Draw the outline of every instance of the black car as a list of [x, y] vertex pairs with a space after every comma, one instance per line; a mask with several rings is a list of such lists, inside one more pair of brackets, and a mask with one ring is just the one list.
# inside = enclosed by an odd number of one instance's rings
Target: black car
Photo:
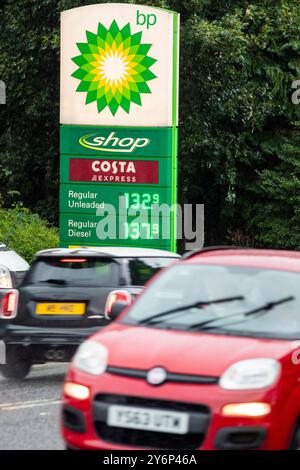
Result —
[[21, 380], [28, 374], [32, 365], [48, 362], [65, 362], [70, 360], [78, 345], [89, 336], [108, 324], [110, 311], [114, 303], [121, 301], [128, 303], [138, 294], [148, 280], [157, 272], [171, 263], [180, 256], [170, 252], [142, 248], [102, 247], [103, 248], [55, 249], [42, 251], [37, 254], [19, 289], [19, 303], [16, 317], [6, 321], [4, 329], [2, 321], [2, 339], [6, 344], [6, 364], [0, 366], [0, 370], [5, 377], [10, 379]]

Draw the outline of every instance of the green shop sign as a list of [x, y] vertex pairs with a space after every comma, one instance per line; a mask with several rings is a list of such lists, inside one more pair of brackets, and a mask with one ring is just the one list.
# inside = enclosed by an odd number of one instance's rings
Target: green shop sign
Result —
[[130, 128], [108, 127], [68, 126], [61, 126], [60, 148], [61, 154], [71, 154], [99, 156], [107, 157], [116, 156], [122, 157], [127, 156], [131, 158], [138, 157], [150, 157], [155, 156], [163, 158], [167, 158], [172, 156], [174, 152], [174, 147], [177, 141], [177, 129], [167, 128]]

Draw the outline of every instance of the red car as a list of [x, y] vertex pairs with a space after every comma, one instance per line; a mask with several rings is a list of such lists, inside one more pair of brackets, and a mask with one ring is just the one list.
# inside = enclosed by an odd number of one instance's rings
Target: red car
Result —
[[64, 401], [62, 413], [62, 431], [67, 448], [115, 450], [136, 449], [182, 449], [186, 450], [241, 449], [296, 449], [300, 447], [300, 341], [300, 277], [300, 253], [287, 251], [214, 248], [192, 253], [158, 274], [131, 306], [124, 311], [124, 303], [112, 303], [111, 314], [114, 322], [80, 346], [69, 369], [64, 387]]

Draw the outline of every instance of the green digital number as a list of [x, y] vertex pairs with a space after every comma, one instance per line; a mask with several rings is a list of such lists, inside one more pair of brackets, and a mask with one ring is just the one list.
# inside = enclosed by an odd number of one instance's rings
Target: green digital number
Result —
[[132, 202], [130, 206], [134, 209], [139, 209], [141, 205], [140, 199], [141, 201], [140, 195], [137, 193], [133, 193], [131, 194]]
[[125, 208], [128, 209], [129, 207], [129, 193], [123, 193], [125, 194], [121, 194], [119, 195], [125, 198]]
[[152, 237], [153, 239], [155, 235], [157, 239], [159, 236], [159, 225], [157, 224], [153, 224], [152, 229]]
[[160, 231], [159, 230], [159, 224], [142, 223], [134, 222], [128, 223], [127, 221], [124, 225], [123, 235], [125, 239], [130, 239], [134, 240], [143, 239], [147, 240], [154, 239], [158, 239]]
[[140, 227], [138, 223], [131, 223], [130, 226], [130, 238], [134, 240], [136, 240], [140, 238]]
[[133, 208], [131, 209], [139, 210], [137, 209], [151, 210], [151, 206], [154, 204], [159, 204], [160, 202], [160, 195], [156, 193], [152, 195], [148, 193], [143, 193], [142, 195], [138, 193], [124, 193], [125, 201], [125, 205], [126, 209]]
[[160, 202], [160, 198], [159, 194], [154, 194], [153, 197], [153, 204], [159, 204]]
[[151, 203], [150, 205], [151, 199], [151, 195], [146, 193], [142, 195], [142, 209], [150, 209], [151, 207]]

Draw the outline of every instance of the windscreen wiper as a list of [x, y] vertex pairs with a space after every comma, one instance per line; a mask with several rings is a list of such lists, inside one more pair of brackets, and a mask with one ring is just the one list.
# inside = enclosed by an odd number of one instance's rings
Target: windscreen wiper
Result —
[[59, 285], [64, 285], [64, 286], [68, 284], [66, 280], [62, 279], [49, 279], [40, 281], [42, 283], [54, 284]]
[[216, 304], [230, 302], [238, 300], [244, 300], [244, 296], [237, 296], [231, 297], [218, 299], [207, 301], [199, 301], [189, 304], [171, 309], [154, 315], [149, 318], [140, 321], [139, 324], [148, 324], [160, 323], [160, 319], [170, 314], [177, 313], [193, 308], [197, 308], [201, 309], [207, 306], [212, 304]]
[[[278, 306], [293, 300], [296, 298], [292, 296], [290, 296], [278, 300], [273, 302], [269, 302], [261, 306], [246, 312], [235, 313], [231, 315], [224, 316], [197, 323], [190, 326], [188, 329], [196, 329], [205, 330], [212, 329], [225, 326], [229, 326], [233, 324], [238, 323], [245, 321], [253, 316], [257, 317], [266, 313]], [[223, 319], [229, 319], [239, 317], [242, 316], [243, 318], [237, 321], [233, 322], [224, 323], [220, 325], [215, 323]]]

